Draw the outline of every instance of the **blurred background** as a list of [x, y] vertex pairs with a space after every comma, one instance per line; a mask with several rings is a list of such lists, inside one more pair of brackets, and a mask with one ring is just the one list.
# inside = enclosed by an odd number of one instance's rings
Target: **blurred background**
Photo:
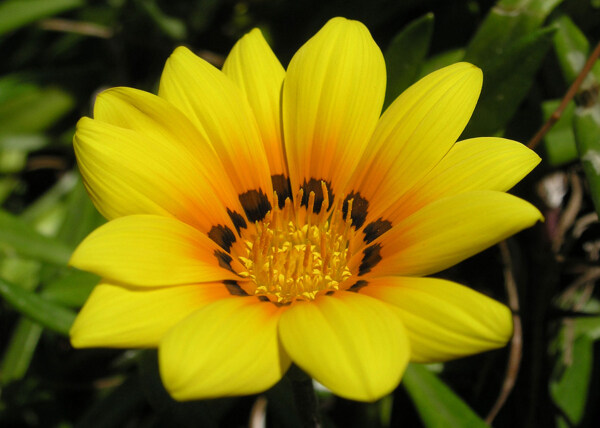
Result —
[[[600, 228], [596, 212], [600, 205], [600, 66], [598, 62], [568, 102], [560, 103], [600, 39], [600, 0], [405, 0], [312, 0], [302, 1], [268, 0], [0, 0], [0, 427], [127, 427], [298, 426], [295, 407], [286, 378], [263, 395], [178, 404], [165, 393], [158, 376], [155, 350], [73, 350], [67, 335], [74, 316], [99, 278], [65, 267], [73, 248], [103, 220], [89, 201], [78, 174], [71, 141], [78, 118], [90, 114], [96, 92], [112, 86], [128, 86], [155, 92], [165, 60], [177, 45], [186, 45], [218, 68], [237, 39], [254, 27], [260, 28], [285, 67], [294, 52], [332, 16], [346, 16], [366, 23], [385, 55], [388, 69], [386, 104], [422, 75], [453, 62], [467, 60], [484, 69], [484, 88], [475, 114], [461, 138], [498, 135], [528, 143], [542, 156], [542, 164], [512, 192], [533, 202], [544, 214], [547, 221], [438, 275], [461, 282], [511, 306], [517, 326], [512, 344], [504, 349], [440, 365], [410, 367], [402, 384], [389, 396], [374, 403], [351, 402], [318, 390], [324, 426], [350, 427], [478, 427], [490, 422], [499, 427], [600, 427], [600, 291], [595, 287], [600, 277]], [[533, 137], [559, 105], [565, 110], [542, 139]]]

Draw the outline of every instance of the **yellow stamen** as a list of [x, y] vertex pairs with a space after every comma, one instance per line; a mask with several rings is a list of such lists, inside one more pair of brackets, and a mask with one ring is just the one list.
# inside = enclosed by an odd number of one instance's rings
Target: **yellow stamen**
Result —
[[238, 247], [239, 254], [233, 254], [246, 269], [238, 273], [255, 283], [254, 293], [277, 303], [289, 303], [296, 300], [312, 300], [319, 294], [337, 290], [352, 275], [346, 261], [350, 260], [349, 244], [355, 233], [351, 218], [352, 201], [348, 201], [348, 213], [344, 220], [341, 203], [336, 204], [335, 208], [328, 212], [329, 198], [326, 185], [322, 182], [323, 199], [319, 213], [313, 213], [316, 197], [315, 192], [310, 192], [307, 206], [301, 206], [303, 190], [299, 191], [293, 203], [288, 197], [285, 202], [284, 207], [280, 210], [277, 193], [274, 195], [272, 211], [252, 230], [242, 234], [245, 244]]

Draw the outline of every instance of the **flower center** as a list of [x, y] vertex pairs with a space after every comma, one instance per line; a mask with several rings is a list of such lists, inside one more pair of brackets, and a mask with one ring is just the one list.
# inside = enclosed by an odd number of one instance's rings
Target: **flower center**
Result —
[[329, 211], [329, 203], [326, 185], [322, 183], [324, 199], [319, 213], [314, 213], [315, 193], [310, 191], [307, 207], [300, 206], [303, 194], [301, 189], [293, 204], [289, 197], [280, 209], [276, 193], [273, 208], [261, 222], [257, 222], [255, 230], [248, 236], [243, 236], [245, 245], [243, 250], [238, 252], [238, 260], [246, 270], [238, 273], [243, 277], [250, 279], [255, 285], [254, 294], [268, 298], [272, 302], [287, 303], [297, 300], [311, 300], [320, 294], [340, 289], [340, 285], [352, 275], [348, 265], [351, 255], [350, 243], [355, 232], [351, 225], [351, 214], [352, 200], [348, 204], [348, 213], [345, 221], [341, 204]]

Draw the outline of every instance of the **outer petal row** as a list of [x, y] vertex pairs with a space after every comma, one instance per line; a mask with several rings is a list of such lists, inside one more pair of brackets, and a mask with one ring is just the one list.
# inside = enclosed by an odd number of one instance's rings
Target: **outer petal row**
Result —
[[253, 29], [238, 41], [229, 54], [223, 66], [222, 71], [237, 84], [248, 100], [256, 118], [268, 160], [271, 174], [288, 176], [283, 144], [281, 125], [281, 94], [285, 71], [262, 35], [259, 29]]
[[76, 347], [116, 347], [120, 348], [141, 347], [156, 347], [162, 337], [168, 330], [194, 311], [210, 303], [230, 296], [222, 283], [197, 284], [164, 288], [142, 289], [129, 288], [104, 281], [95, 287], [76, 319], [70, 331], [71, 343]]
[[174, 327], [162, 340], [159, 347], [159, 360], [161, 376], [166, 387], [173, 397], [180, 400], [199, 399], [258, 393], [267, 389], [279, 381], [291, 363], [289, 357], [281, 348], [277, 335], [277, 326], [283, 309], [251, 297], [242, 298], [238, 297], [218, 301], [201, 309]]
[[160, 81], [159, 96], [167, 100], [183, 112], [199, 129], [203, 130], [219, 156], [227, 174], [239, 195], [251, 191], [259, 191], [269, 199], [273, 195], [268, 163], [258, 126], [246, 97], [231, 79], [227, 78], [222, 72], [195, 55], [186, 48], [178, 47], [167, 61]]
[[80, 244], [72, 256], [70, 264], [80, 269], [92, 272], [112, 281], [135, 286], [165, 286], [238, 279], [237, 275], [221, 266], [219, 262], [222, 258], [221, 249], [205, 235], [190, 226], [171, 218], [147, 215], [136, 215], [115, 219], [96, 229]]
[[329, 296], [324, 296], [311, 302], [295, 304], [282, 315], [279, 331], [281, 341], [294, 362], [314, 378], [340, 396], [351, 399], [367, 401], [373, 401], [392, 391], [398, 384], [408, 362], [410, 351], [410, 346], [401, 320], [388, 305], [371, 298], [353, 293], [344, 292]]
[[332, 184], [334, 194], [341, 195], [344, 186], [355, 167], [376, 125], [380, 114], [385, 92], [385, 65], [382, 54], [364, 25], [355, 21], [348, 21], [342, 18], [333, 18], [294, 55], [290, 63], [283, 88], [282, 112], [286, 152], [292, 187], [294, 192], [312, 179], [317, 180], [314, 190], [320, 194], [320, 179]]
[[477, 67], [467, 63], [458, 63], [432, 73], [413, 85], [397, 98], [382, 116], [350, 183], [347, 191], [359, 191], [362, 197], [369, 201], [369, 211], [372, 218], [377, 218], [384, 209], [394, 202], [437, 164], [453, 145], [466, 125], [472, 113], [481, 89], [482, 73]]
[[368, 285], [360, 289], [360, 294], [368, 295], [393, 305], [398, 311], [409, 336], [411, 349], [411, 361], [424, 363], [442, 361], [469, 355], [504, 346], [512, 334], [512, 317], [509, 309], [500, 303], [464, 286], [445, 280], [429, 278], [385, 277], [370, 280]]
[[456, 143], [441, 161], [420, 181], [386, 210], [381, 216], [394, 224], [396, 224], [433, 201], [469, 191], [482, 190], [507, 191], [529, 173], [541, 160], [538, 155], [521, 143], [501, 138], [482, 137], [467, 140]]
[[230, 297], [222, 284], [199, 284], [147, 290], [126, 288], [103, 282], [97, 286], [71, 330], [73, 346], [145, 347], [160, 344], [161, 373], [166, 386], [175, 397], [182, 400], [257, 393], [278, 382], [289, 366], [291, 359], [338, 395], [351, 399], [374, 400], [391, 391], [398, 383], [409, 359], [418, 362], [442, 361], [504, 346], [512, 333], [511, 313], [505, 306], [461, 285], [439, 279], [387, 277], [372, 280], [357, 294], [347, 292], [322, 297], [311, 303], [298, 303], [287, 310], [252, 298]]
[[129, 88], [116, 88], [100, 93], [95, 105], [95, 119], [84, 118], [78, 123], [74, 144], [79, 166], [88, 191], [97, 208], [108, 219], [134, 214], [156, 214], [175, 217], [206, 232], [215, 224], [230, 225], [231, 221], [224, 207], [241, 212], [236, 192], [232, 187], [216, 154], [201, 132], [180, 112], [167, 102], [154, 95]]
[[351, 269], [358, 270], [365, 278], [392, 275], [415, 276], [426, 276], [450, 267], [543, 219], [542, 215], [533, 205], [512, 195], [500, 192], [486, 191], [472, 191], [438, 200], [421, 209], [378, 238], [369, 246], [354, 255], [349, 264]]

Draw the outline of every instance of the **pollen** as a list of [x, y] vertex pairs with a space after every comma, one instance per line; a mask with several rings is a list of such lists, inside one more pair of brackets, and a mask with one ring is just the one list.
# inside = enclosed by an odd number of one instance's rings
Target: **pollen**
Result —
[[254, 283], [254, 295], [263, 296], [276, 303], [286, 304], [298, 300], [311, 300], [322, 294], [340, 289], [352, 274], [348, 266], [352, 253], [350, 245], [356, 229], [352, 228], [351, 211], [352, 201], [349, 202], [347, 216], [343, 215], [341, 203], [329, 210], [329, 197], [325, 183], [321, 181], [323, 193], [323, 201], [319, 212], [314, 213], [315, 193], [310, 191], [306, 207], [300, 204], [303, 198], [303, 189], [300, 190], [293, 202], [288, 197], [280, 209], [277, 196], [275, 192], [273, 208], [263, 220], [255, 223], [255, 230], [243, 237], [243, 247], [236, 251], [238, 259], [244, 269], [238, 274]]

